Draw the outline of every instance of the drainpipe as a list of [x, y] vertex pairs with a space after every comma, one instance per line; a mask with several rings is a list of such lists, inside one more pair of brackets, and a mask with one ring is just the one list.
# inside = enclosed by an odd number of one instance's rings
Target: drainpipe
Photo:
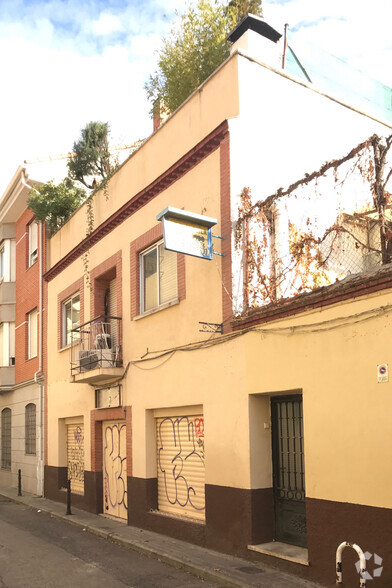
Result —
[[283, 45], [282, 64], [282, 69], [285, 69], [286, 60], [287, 46], [287, 37], [289, 25], [286, 23], [284, 27], [284, 41]]
[[[39, 349], [39, 369], [34, 375], [34, 381], [38, 384], [40, 389], [39, 402], [39, 425], [40, 433], [38, 437], [38, 452], [37, 475], [37, 495], [43, 496], [43, 490], [44, 474], [43, 470], [44, 458], [44, 376], [42, 372], [43, 366], [43, 227], [41, 221], [38, 224], [39, 236], [38, 234], [39, 242], [39, 323], [38, 327]], [[27, 184], [24, 173], [22, 170], [22, 184], [31, 191], [31, 186]]]

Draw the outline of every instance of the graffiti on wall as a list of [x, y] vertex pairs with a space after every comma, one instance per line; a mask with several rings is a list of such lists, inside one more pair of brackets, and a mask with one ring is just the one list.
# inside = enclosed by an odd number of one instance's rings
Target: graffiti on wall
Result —
[[204, 472], [204, 419], [200, 417], [183, 417], [173, 418], [167, 417], [158, 423], [158, 467], [162, 475], [165, 495], [167, 500], [170, 504], [185, 508], [192, 508], [198, 511], [205, 511]]
[[69, 444], [68, 451], [67, 467], [68, 469], [68, 477], [71, 481], [71, 483], [84, 484], [84, 438], [83, 429], [79, 424], [74, 428], [73, 437], [73, 442]]
[[104, 433], [103, 462], [104, 466], [104, 505], [105, 511], [109, 514], [126, 517], [127, 506], [127, 478], [126, 455], [126, 425], [121, 423], [105, 424]]

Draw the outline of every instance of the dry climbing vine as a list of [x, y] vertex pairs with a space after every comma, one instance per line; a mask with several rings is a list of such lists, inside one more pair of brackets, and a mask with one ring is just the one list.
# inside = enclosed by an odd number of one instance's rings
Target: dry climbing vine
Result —
[[[93, 201], [98, 192], [102, 191], [106, 201], [108, 201], [109, 197], [108, 185], [110, 180], [119, 167], [118, 158], [113, 165], [111, 172], [105, 177], [102, 180], [95, 188], [86, 200], [86, 238], [94, 231], [94, 210]], [[86, 286], [91, 289], [90, 271], [89, 266], [89, 259], [90, 249], [83, 253], [82, 258], [83, 268]]]
[[[242, 257], [243, 310], [282, 301], [287, 298], [330, 284], [347, 276], [391, 262], [392, 258], [392, 216], [391, 212], [392, 196], [387, 190], [387, 185], [392, 176], [392, 169], [387, 161], [392, 141], [392, 135], [385, 138], [374, 135], [352, 149], [343, 157], [326, 162], [317, 170], [306, 174], [285, 189], [279, 188], [275, 193], [253, 203], [249, 186], [244, 188], [241, 195], [234, 235], [236, 252]], [[357, 183], [360, 177], [362, 187]], [[330, 223], [326, 221], [333, 214]]]

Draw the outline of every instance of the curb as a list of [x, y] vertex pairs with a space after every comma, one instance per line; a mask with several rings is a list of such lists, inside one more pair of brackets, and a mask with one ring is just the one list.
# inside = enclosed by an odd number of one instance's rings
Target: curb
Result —
[[[12, 502], [19, 504], [36, 511], [45, 513], [51, 517], [66, 522], [102, 539], [116, 544], [126, 549], [132, 550], [144, 556], [161, 562], [188, 573], [204, 581], [210, 581], [218, 585], [230, 588], [267, 588], [283, 586], [290, 587], [290, 574], [283, 572], [280, 577], [280, 572], [268, 566], [260, 567], [240, 558], [231, 558], [227, 560], [216, 561], [216, 569], [211, 561], [207, 568], [203, 560], [203, 554], [195, 554], [196, 562], [192, 561], [192, 555], [188, 557], [186, 552], [182, 554], [180, 545], [174, 546], [175, 554], [165, 551], [164, 545], [157, 544], [152, 537], [146, 536], [143, 541], [136, 536], [129, 538], [118, 533], [118, 529], [105, 529], [95, 523], [95, 518], [83, 522], [83, 512], [79, 512], [72, 515], [67, 515], [51, 509], [51, 503], [42, 497], [31, 496], [31, 500], [27, 497], [10, 496], [4, 487], [0, 491], [0, 496]], [[259, 573], [266, 572], [265, 578], [254, 578], [249, 583], [246, 578], [241, 578], [242, 572], [241, 567], [232, 567], [233, 559], [239, 564], [245, 564], [252, 565]], [[321, 587], [322, 585], [294, 576], [295, 581], [293, 585], [304, 588], [308, 586], [314, 588]], [[43, 504], [38, 503], [41, 497]], [[216, 554], [224, 557], [224, 554]], [[230, 574], [237, 576], [232, 578]], [[141, 531], [142, 529], [132, 528]]]
[[40, 507], [32, 505], [20, 498], [2, 494], [0, 495], [15, 503], [24, 505], [36, 511], [44, 512], [54, 518], [68, 523], [81, 528], [89, 533], [116, 544], [139, 553], [151, 559], [154, 559], [167, 564], [175, 568], [186, 572], [203, 580], [208, 580], [229, 588], [254, 588], [249, 584], [230, 578], [221, 573], [210, 570], [191, 563], [169, 554], [157, 550], [135, 541], [125, 539], [117, 534], [112, 532], [105, 531], [97, 527], [89, 525], [85, 525], [81, 522], [72, 518], [73, 515], [63, 515], [52, 511], [44, 506]]
[[220, 585], [232, 588], [250, 588], [251, 585], [229, 578], [221, 573], [215, 572], [183, 560], [179, 558], [146, 546], [135, 541], [125, 539], [114, 533], [105, 532], [98, 528], [92, 526], [86, 527], [86, 531], [119, 545], [139, 553], [149, 558], [154, 559], [172, 566], [173, 567], [187, 572], [201, 579], [212, 581]]

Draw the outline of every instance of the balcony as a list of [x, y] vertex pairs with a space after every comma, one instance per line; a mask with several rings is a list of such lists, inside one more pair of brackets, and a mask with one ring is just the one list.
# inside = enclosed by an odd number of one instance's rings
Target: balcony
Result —
[[108, 316], [99, 316], [73, 329], [71, 347], [71, 378], [74, 383], [87, 383], [93, 385], [109, 385], [113, 383], [123, 375], [122, 344], [122, 325], [121, 318]]
[[15, 366], [0, 366], [0, 393], [5, 392], [12, 390], [15, 383]]

